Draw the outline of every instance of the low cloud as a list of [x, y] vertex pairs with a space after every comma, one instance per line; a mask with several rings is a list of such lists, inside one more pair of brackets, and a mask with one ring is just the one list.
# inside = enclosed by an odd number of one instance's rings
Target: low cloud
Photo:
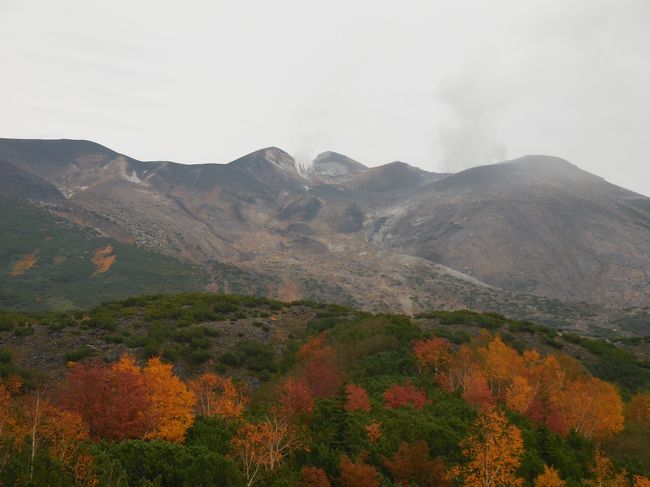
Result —
[[493, 56], [484, 56], [481, 62], [468, 64], [455, 75], [444, 79], [439, 85], [435, 95], [445, 113], [437, 131], [437, 136], [441, 151], [441, 169], [446, 172], [455, 172], [477, 165], [505, 160], [507, 156], [507, 145], [500, 139], [496, 131], [499, 115], [506, 106], [501, 88], [494, 76], [498, 64]]

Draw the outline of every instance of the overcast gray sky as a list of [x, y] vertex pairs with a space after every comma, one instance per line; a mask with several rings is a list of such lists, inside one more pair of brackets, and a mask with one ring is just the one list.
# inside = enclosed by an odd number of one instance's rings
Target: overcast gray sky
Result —
[[324, 150], [336, 150], [371, 166], [399, 159], [430, 170], [449, 171], [533, 153], [558, 155], [617, 184], [650, 195], [650, 0], [318, 0], [174, 0], [0, 0], [0, 137], [90, 139], [142, 160], [162, 159], [183, 162], [227, 162], [253, 150], [274, 144], [304, 160]]

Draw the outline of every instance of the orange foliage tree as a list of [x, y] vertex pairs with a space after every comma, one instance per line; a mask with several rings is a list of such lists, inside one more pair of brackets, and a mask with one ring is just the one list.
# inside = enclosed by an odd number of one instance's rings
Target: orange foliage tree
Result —
[[445, 487], [451, 484], [446, 478], [445, 466], [441, 459], [430, 459], [428, 445], [423, 441], [411, 444], [405, 443], [401, 444], [392, 459], [388, 459], [384, 458], [384, 464], [391, 474], [396, 483], [404, 487], [408, 487], [411, 485], [417, 485], [423, 487]]
[[601, 439], [622, 431], [624, 426], [623, 403], [617, 388], [613, 385], [594, 377], [576, 381], [569, 384], [558, 397], [567, 427], [588, 438]]
[[590, 470], [593, 475], [593, 479], [589, 480], [587, 484], [594, 487], [628, 487], [629, 483], [627, 479], [627, 473], [624, 471], [618, 472], [611, 461], [599, 448], [594, 453], [594, 458]]
[[498, 334], [487, 346], [479, 349], [479, 354], [482, 360], [484, 372], [488, 381], [491, 390], [494, 396], [500, 400], [502, 400], [506, 389], [514, 375], [518, 373], [523, 367], [524, 361], [517, 351], [505, 344]]
[[463, 442], [462, 451], [467, 463], [451, 470], [450, 477], [461, 480], [464, 486], [474, 487], [521, 486], [524, 481], [516, 476], [524, 450], [523, 440], [520, 430], [509, 422], [503, 413], [493, 408], [489, 408], [480, 412], [473, 426], [473, 431], [467, 439]]
[[12, 453], [22, 442], [22, 438], [19, 432], [18, 419], [15, 408], [14, 395], [20, 387], [18, 383], [14, 381], [12, 387], [12, 383], [4, 383], [0, 382], [0, 474], [2, 473], [11, 457]]
[[[591, 376], [575, 358], [563, 355], [552, 355], [542, 358], [537, 351], [527, 351], [521, 354], [503, 342], [499, 336], [492, 338], [484, 333], [470, 344], [461, 346], [456, 354], [452, 356], [444, 373], [438, 374], [438, 384], [445, 390], [460, 390], [463, 398], [469, 403], [485, 407], [499, 403], [563, 435], [572, 430], [588, 438], [600, 440], [617, 433], [623, 429], [623, 403], [617, 388], [613, 385]], [[645, 410], [644, 398], [639, 397], [628, 405], [628, 417], [633, 409], [640, 418]]]
[[196, 397], [196, 404], [198, 413], [207, 416], [217, 415], [227, 418], [240, 418], [243, 414], [247, 402], [247, 398], [243, 393], [235, 384], [231, 378], [226, 378], [213, 373], [204, 373], [196, 379], [189, 382], [189, 387]]
[[381, 439], [382, 435], [382, 422], [373, 421], [365, 427], [368, 439], [372, 443], [377, 443]]
[[357, 462], [352, 462], [349, 457], [345, 455], [341, 456], [339, 465], [340, 473], [340, 484], [344, 487], [380, 487], [380, 475], [376, 468], [366, 462], [367, 454], [361, 454]]
[[79, 413], [62, 410], [46, 402], [43, 406], [42, 421], [42, 436], [49, 447], [50, 456], [61, 466], [63, 470], [69, 472], [75, 480], [75, 485], [82, 487], [91, 487], [97, 484], [97, 480], [94, 475], [93, 457], [82, 449], [82, 445], [89, 437], [89, 429]]
[[449, 364], [452, 356], [448, 340], [440, 338], [432, 338], [428, 340], [417, 341], [414, 345], [414, 351], [420, 370], [429, 370], [436, 374], [440, 373], [445, 366]]
[[650, 479], [647, 478], [642, 476], [636, 475], [638, 476], [634, 476], [634, 487], [650, 487]]
[[534, 395], [534, 391], [527, 378], [521, 375], [516, 375], [508, 387], [505, 394], [505, 401], [508, 408], [521, 414], [526, 413], [531, 405]]
[[423, 390], [416, 388], [411, 382], [403, 385], [399, 384], [395, 384], [385, 391], [383, 395], [386, 407], [392, 409], [400, 407], [410, 406], [419, 409], [423, 408], [427, 402], [426, 394]]

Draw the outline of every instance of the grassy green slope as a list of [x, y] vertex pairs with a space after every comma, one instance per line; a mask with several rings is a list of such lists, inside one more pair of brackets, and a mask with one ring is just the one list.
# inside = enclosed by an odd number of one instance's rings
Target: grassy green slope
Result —
[[[203, 289], [207, 277], [199, 270], [188, 265], [133, 246], [122, 244], [53, 216], [46, 211], [23, 202], [0, 199], [0, 307], [29, 310], [50, 309], [59, 310], [92, 306], [104, 301], [143, 293], [178, 292]], [[96, 273], [97, 267], [91, 260], [96, 251], [110, 244], [117, 258], [108, 271], [103, 273]], [[37, 261], [33, 266], [16, 275], [11, 275], [18, 263], [28, 255], [33, 255]]]

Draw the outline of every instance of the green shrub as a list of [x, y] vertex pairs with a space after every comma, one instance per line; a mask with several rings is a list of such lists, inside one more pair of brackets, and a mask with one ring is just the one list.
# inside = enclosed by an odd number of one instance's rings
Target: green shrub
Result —
[[66, 352], [64, 356], [66, 362], [76, 362], [83, 359], [88, 357], [94, 355], [94, 350], [89, 347], [86, 347]]

